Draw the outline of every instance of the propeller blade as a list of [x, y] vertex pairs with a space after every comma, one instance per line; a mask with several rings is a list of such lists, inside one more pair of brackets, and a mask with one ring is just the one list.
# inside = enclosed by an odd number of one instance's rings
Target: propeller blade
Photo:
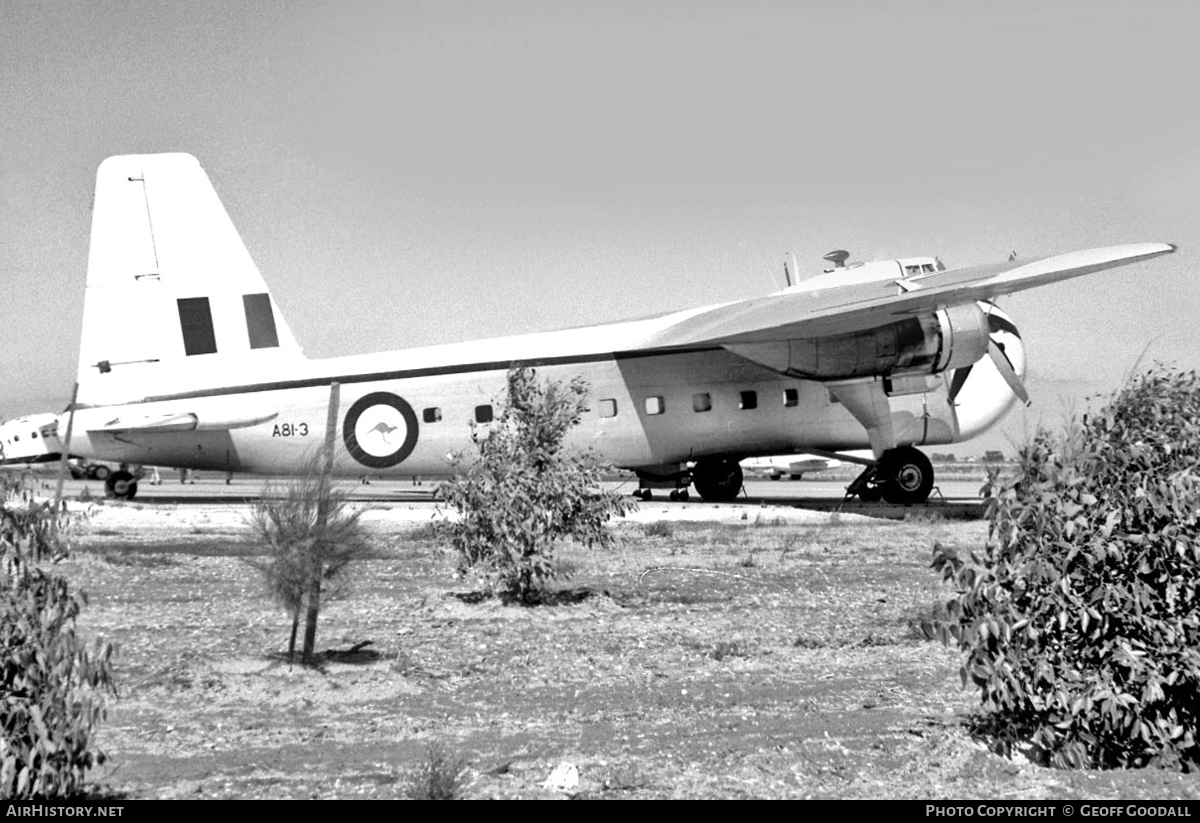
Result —
[[954, 404], [957, 396], [965, 383], [974, 365], [969, 365], [960, 369], [955, 369], [948, 394], [948, 399], [951, 404]]
[[1001, 375], [1014, 393], [1027, 407], [1031, 404], [1026, 390], [1003, 349], [994, 341], [989, 341], [988, 353]]
[[989, 327], [989, 332], [993, 334], [1002, 331], [1010, 333], [1019, 338], [1020, 334], [1016, 327], [1010, 320], [995, 314], [988, 314], [987, 318]]

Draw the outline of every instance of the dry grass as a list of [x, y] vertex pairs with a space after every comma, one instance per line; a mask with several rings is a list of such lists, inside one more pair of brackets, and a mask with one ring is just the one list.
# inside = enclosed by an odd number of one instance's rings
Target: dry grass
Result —
[[[403, 797], [435, 741], [471, 764], [459, 785], [467, 797], [561, 797], [545, 780], [565, 762], [578, 767], [579, 785], [568, 793], [586, 797], [992, 797], [1195, 797], [1195, 778], [1164, 773], [1062, 773], [999, 758], [968, 737], [961, 723], [974, 698], [959, 688], [957, 655], [920, 632], [944, 592], [929, 567], [932, 543], [967, 544], [983, 539], [983, 523], [862, 521], [789, 525], [768, 515], [731, 525], [672, 522], [669, 529], [623, 525], [618, 549], [602, 554], [569, 547], [563, 555], [577, 573], [555, 605], [526, 609], [479, 596], [471, 581], [453, 579], [454, 558], [410, 526], [380, 527], [380, 550], [360, 565], [353, 594], [321, 615], [326, 664], [317, 672], [281, 663], [289, 623], [258, 597], [257, 582], [243, 573], [241, 539], [187, 534], [139, 542], [115, 536], [92, 536], [92, 548], [62, 565], [92, 596], [81, 625], [122, 645], [117, 667], [123, 694], [101, 736], [116, 769], [103, 777], [112, 789], [138, 797]], [[368, 640], [371, 653], [347, 653]]]

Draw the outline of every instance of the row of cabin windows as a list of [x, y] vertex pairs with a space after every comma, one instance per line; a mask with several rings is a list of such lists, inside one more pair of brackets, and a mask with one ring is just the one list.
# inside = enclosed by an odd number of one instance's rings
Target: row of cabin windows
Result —
[[[712, 393], [702, 392], [692, 395], [692, 407], [695, 412], [707, 412], [713, 408]], [[738, 409], [743, 410], [753, 410], [758, 408], [758, 392], [751, 390], [739, 392]], [[651, 396], [644, 399], [644, 404], [646, 415], [659, 415], [665, 412], [665, 402], [663, 396]], [[618, 411], [617, 399], [606, 398], [599, 401], [599, 417], [610, 418], [617, 416]], [[492, 422], [494, 418], [493, 407], [489, 404], [476, 406], [474, 410], [474, 421], [481, 424]], [[423, 409], [422, 415], [423, 423], [439, 423], [443, 418], [442, 409], [437, 406]], [[783, 406], [788, 407], [797, 407], [799, 402], [799, 394], [796, 388], [788, 388], [783, 391]]]
[[[491, 422], [494, 418], [493, 409], [491, 405], [481, 405], [475, 407], [474, 415], [476, 423], [486, 423]], [[423, 422], [428, 424], [439, 422], [443, 419], [443, 413], [441, 407], [430, 407], [424, 409], [422, 413]]]
[[[692, 395], [692, 407], [694, 412], [701, 413], [710, 411], [713, 407], [712, 393], [702, 392]], [[752, 410], [757, 409], [759, 404], [758, 393], [752, 390], [738, 392], [738, 409], [743, 410]], [[661, 396], [652, 396], [645, 399], [645, 410], [647, 415], [659, 415], [665, 412], [665, 399]], [[789, 388], [784, 390], [782, 399], [784, 407], [797, 407], [799, 402], [799, 394], [797, 389]]]

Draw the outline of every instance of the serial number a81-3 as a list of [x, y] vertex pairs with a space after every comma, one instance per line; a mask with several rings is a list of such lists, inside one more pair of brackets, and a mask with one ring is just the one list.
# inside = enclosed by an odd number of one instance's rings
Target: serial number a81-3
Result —
[[306, 437], [309, 433], [308, 423], [302, 422], [300, 423], [278, 423], [274, 425], [272, 437]]

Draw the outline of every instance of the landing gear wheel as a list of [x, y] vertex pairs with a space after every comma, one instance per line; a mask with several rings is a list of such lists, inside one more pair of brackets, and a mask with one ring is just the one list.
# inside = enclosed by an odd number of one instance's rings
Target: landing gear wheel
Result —
[[742, 469], [736, 460], [725, 458], [699, 460], [692, 472], [693, 483], [701, 497], [708, 502], [728, 502], [734, 500], [742, 488], [743, 482]]
[[893, 504], [908, 505], [926, 502], [933, 487], [934, 475], [932, 464], [923, 453], [912, 447], [902, 447], [885, 452], [881, 461], [879, 476], [883, 482], [881, 487], [884, 500]]
[[670, 491], [669, 498], [671, 501], [682, 502], [687, 502], [689, 499], [689, 493], [687, 489], [678, 489]]
[[653, 499], [652, 489], [646, 488], [635, 490], [632, 494], [632, 496], [637, 499], [647, 502]]
[[109, 467], [102, 465], [98, 465], [93, 468], [91, 472], [92, 476], [97, 480], [102, 481], [106, 481], [111, 473]]
[[123, 471], [118, 471], [109, 475], [105, 481], [105, 491], [107, 497], [123, 500], [131, 500], [136, 496], [137, 488], [137, 482], [130, 473]]

